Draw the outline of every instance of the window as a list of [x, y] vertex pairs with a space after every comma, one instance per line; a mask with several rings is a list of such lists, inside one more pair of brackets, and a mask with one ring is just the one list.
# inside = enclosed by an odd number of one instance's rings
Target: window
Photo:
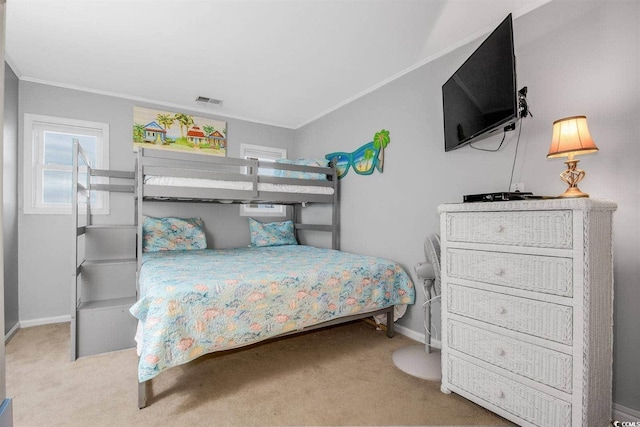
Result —
[[[25, 114], [24, 123], [25, 152], [24, 159], [24, 209], [26, 214], [62, 214], [71, 212], [72, 190], [72, 154], [73, 140], [77, 139], [89, 157], [92, 167], [102, 169], [108, 169], [108, 155], [109, 131], [108, 124], [29, 114]], [[109, 214], [108, 194], [104, 192], [95, 192], [92, 196], [92, 213], [101, 214]]]
[[[249, 159], [256, 159], [262, 161], [273, 161], [286, 158], [287, 153], [285, 149], [274, 148], [247, 144], [241, 144], [240, 149], [242, 158]], [[240, 208], [240, 216], [265, 216], [282, 217], [286, 216], [286, 207], [283, 205], [267, 204], [243, 204]], [[273, 175], [274, 169], [258, 169], [258, 175]]]

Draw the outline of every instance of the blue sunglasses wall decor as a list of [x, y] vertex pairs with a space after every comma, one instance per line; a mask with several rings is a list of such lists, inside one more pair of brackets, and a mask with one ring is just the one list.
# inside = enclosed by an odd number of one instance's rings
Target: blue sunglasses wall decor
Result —
[[390, 142], [389, 131], [383, 129], [375, 134], [374, 140], [363, 145], [353, 152], [349, 153], [345, 152], [336, 152], [325, 155], [325, 158], [335, 164], [339, 179], [344, 178], [352, 167], [356, 174], [363, 175], [369, 175], [373, 173], [375, 169], [382, 173], [383, 171], [384, 153], [384, 149]]

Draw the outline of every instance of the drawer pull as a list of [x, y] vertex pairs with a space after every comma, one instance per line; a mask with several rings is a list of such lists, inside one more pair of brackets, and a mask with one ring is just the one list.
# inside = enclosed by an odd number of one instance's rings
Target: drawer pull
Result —
[[501, 306], [497, 306], [496, 309], [496, 313], [499, 314], [505, 314], [506, 312], [506, 308]]
[[496, 350], [496, 354], [499, 356], [505, 356], [506, 352], [503, 348], [500, 348]]
[[503, 276], [505, 274], [505, 270], [502, 268], [497, 268], [494, 273], [495, 273], [496, 276]]
[[494, 393], [495, 398], [501, 399], [505, 397], [505, 395], [503, 391], [501, 390], [495, 390]]
[[496, 228], [496, 232], [499, 233], [500, 233], [504, 232], [505, 228], [505, 226], [501, 224], [499, 224]]

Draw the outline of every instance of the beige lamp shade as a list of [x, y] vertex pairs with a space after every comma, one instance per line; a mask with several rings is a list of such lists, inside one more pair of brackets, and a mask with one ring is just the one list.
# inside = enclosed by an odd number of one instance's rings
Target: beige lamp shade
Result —
[[573, 116], [557, 120], [553, 124], [553, 133], [552, 140], [549, 152], [547, 156], [549, 158], [564, 157], [562, 156], [572, 157], [573, 154], [584, 154], [596, 152], [599, 150], [590, 135], [587, 124], [586, 116]]

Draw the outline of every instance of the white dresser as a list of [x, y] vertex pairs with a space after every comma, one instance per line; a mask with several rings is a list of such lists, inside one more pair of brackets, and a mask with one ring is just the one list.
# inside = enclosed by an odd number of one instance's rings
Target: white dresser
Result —
[[442, 391], [448, 393], [452, 391], [522, 426], [608, 426], [611, 418], [613, 269], [612, 264], [612, 214], [617, 205], [609, 201], [590, 199], [550, 199], [526, 201], [453, 204], [439, 205], [442, 246]]

